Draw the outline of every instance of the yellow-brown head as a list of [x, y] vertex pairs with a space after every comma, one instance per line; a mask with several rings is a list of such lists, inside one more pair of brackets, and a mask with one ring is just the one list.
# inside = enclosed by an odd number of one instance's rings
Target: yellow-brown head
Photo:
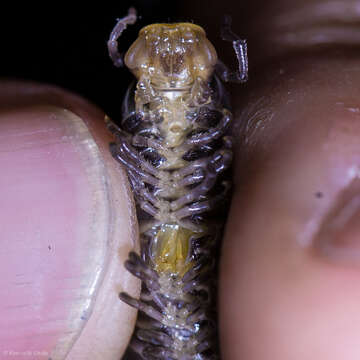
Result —
[[141, 30], [138, 38], [129, 49], [125, 57], [125, 64], [134, 74], [138, 78], [145, 76], [150, 79], [152, 86], [160, 88], [185, 88], [191, 85], [197, 76], [206, 81], [213, 72], [217, 59], [217, 55], [213, 46], [206, 37], [205, 31], [200, 26], [190, 23], [182, 23], [166, 24], [150, 24]]

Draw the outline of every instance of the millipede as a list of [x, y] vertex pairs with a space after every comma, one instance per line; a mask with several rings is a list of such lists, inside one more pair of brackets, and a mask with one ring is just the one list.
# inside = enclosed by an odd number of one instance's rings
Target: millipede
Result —
[[108, 119], [108, 128], [114, 135], [116, 141], [110, 144], [110, 150], [114, 158], [125, 167], [135, 200], [140, 233], [140, 253], [130, 252], [125, 268], [142, 281], [141, 295], [138, 300], [125, 293], [118, 294], [121, 300], [140, 311], [129, 347], [141, 359], [172, 359], [191, 360], [219, 359], [216, 318], [216, 292], [217, 256], [230, 197], [231, 183], [232, 141], [229, 131], [232, 119], [228, 98], [222, 82], [246, 82], [248, 75], [247, 44], [231, 31], [231, 17], [225, 16], [221, 31], [222, 40], [231, 41], [239, 66], [234, 72], [218, 59], [216, 50], [207, 38], [203, 28], [193, 23], [155, 23], [142, 28], [137, 38], [123, 57], [118, 48], [118, 40], [127, 26], [136, 22], [137, 16], [135, 9], [131, 8], [127, 16], [118, 20], [107, 42], [109, 54], [115, 66], [126, 66], [135, 76], [136, 80], [129, 86], [122, 105], [122, 118], [118, 125]]

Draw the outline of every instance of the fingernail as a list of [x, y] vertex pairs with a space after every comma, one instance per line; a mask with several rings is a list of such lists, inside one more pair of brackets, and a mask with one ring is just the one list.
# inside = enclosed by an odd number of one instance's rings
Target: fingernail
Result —
[[[136, 247], [136, 232], [133, 228], [133, 207], [128, 192], [126, 177], [116, 162], [112, 160], [108, 150], [109, 137], [106, 133], [102, 113], [84, 100], [56, 88], [49, 89], [38, 85], [20, 84], [11, 88], [14, 96], [9, 95], [9, 87], [0, 85], [0, 104], [4, 104], [2, 94], [6, 93], [9, 105], [0, 110], [0, 186], [2, 194], [0, 204], [1, 243], [0, 260], [0, 304], [1, 308], [0, 327], [0, 357], [28, 355], [32, 358], [62, 359], [71, 351], [74, 359], [89, 358], [84, 344], [91, 342], [97, 345], [93, 358], [111, 359], [122, 354], [130, 337], [137, 313], [118, 300], [118, 291], [126, 291], [135, 296], [139, 290], [139, 283], [122, 267], [128, 252]], [[26, 89], [28, 93], [43, 93], [41, 102], [26, 95]], [[93, 332], [100, 323], [103, 331]], [[105, 355], [110, 347], [112, 354]]]

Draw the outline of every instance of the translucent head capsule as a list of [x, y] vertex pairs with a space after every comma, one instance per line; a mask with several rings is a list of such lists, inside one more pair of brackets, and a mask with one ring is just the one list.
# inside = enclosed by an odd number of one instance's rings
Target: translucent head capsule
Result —
[[134, 74], [138, 79], [144, 77], [149, 79], [152, 85], [157, 88], [188, 88], [198, 77], [206, 81], [211, 75], [217, 60], [217, 55], [213, 46], [207, 38], [205, 32], [200, 26], [190, 23], [176, 23], [174, 24], [153, 24], [145, 27], [140, 31], [138, 39], [135, 41], [126, 54], [125, 59], [125, 64]]

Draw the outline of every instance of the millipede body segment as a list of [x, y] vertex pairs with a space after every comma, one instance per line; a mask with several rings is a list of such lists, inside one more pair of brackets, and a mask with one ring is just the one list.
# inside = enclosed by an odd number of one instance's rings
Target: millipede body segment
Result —
[[115, 159], [124, 165], [135, 197], [140, 231], [140, 255], [132, 251], [124, 266], [134, 275], [142, 280], [142, 290], [140, 299], [135, 299], [124, 293], [119, 294], [121, 299], [140, 311], [135, 331], [130, 346], [142, 359], [218, 359], [215, 300], [216, 296], [216, 254], [221, 236], [230, 188], [229, 169], [232, 160], [231, 139], [227, 134], [232, 118], [221, 80], [244, 82], [247, 77], [246, 43], [230, 31], [230, 19], [226, 18], [222, 30], [223, 39], [232, 41], [239, 63], [239, 70], [231, 72], [218, 60], [216, 52], [200, 26], [191, 23], [155, 24], [144, 27], [123, 60], [117, 49], [117, 40], [127, 25], [136, 22], [135, 9], [130, 9], [128, 16], [119, 20], [111, 35], [108, 43], [109, 53], [116, 66], [120, 66], [124, 62], [137, 79], [129, 88], [123, 104], [123, 115], [120, 127], [108, 121], [109, 129], [115, 134], [116, 142], [111, 145], [111, 151]]

